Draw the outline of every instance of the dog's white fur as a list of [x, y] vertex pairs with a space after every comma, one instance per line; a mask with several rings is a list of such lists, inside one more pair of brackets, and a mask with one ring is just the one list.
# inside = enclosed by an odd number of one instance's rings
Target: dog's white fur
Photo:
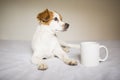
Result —
[[[43, 70], [47, 69], [48, 68], [46, 63], [44, 62], [44, 58], [51, 58], [55, 56], [56, 56], [60, 59], [67, 64], [72, 65], [77, 65], [77, 61], [72, 59], [68, 57], [67, 52], [69, 51], [68, 49], [72, 47], [80, 48], [79, 47], [79, 45], [68, 44], [58, 39], [56, 35], [56, 32], [63, 31], [67, 30], [65, 29], [65, 25], [66, 23], [61, 20], [60, 19], [60, 15], [57, 13], [53, 11], [50, 11], [54, 14], [53, 15], [52, 17], [53, 17], [49, 24], [42, 24], [42, 22], [38, 25], [35, 33], [34, 34], [32, 42], [32, 47], [33, 51], [32, 62], [33, 63], [38, 65], [38, 69]], [[55, 18], [59, 19], [56, 21], [53, 19]], [[48, 12], [49, 12], [49, 10], [45, 10]], [[67, 26], [69, 26], [68, 24]]]

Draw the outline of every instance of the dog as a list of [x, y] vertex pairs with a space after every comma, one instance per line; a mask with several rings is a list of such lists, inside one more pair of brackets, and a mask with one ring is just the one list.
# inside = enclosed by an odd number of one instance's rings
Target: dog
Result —
[[62, 21], [62, 16], [56, 12], [47, 9], [37, 15], [37, 18], [39, 22], [39, 25], [38, 25], [33, 37], [32, 42], [32, 48], [33, 52], [32, 59], [32, 63], [37, 64], [38, 66], [38, 70], [46, 70], [48, 67], [46, 63], [45, 64], [45, 59], [51, 58], [53, 57], [57, 57], [65, 63], [69, 65], [77, 65], [77, 61], [73, 59], [69, 58], [67, 53], [68, 53], [70, 48], [72, 47], [77, 48], [79, 48], [79, 45], [69, 44], [68, 44], [61, 40], [59, 40], [56, 34], [58, 32], [62, 32], [67, 31], [68, 27], [69, 29], [69, 24]]

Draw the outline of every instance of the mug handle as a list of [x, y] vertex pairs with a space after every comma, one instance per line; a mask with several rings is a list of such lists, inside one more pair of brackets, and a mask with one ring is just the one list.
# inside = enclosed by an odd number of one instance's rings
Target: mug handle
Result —
[[106, 54], [105, 58], [101, 59], [101, 57], [99, 61], [105, 61], [108, 57], [108, 51], [107, 47], [106, 47], [102, 45], [100, 45], [100, 48], [104, 48], [106, 52]]

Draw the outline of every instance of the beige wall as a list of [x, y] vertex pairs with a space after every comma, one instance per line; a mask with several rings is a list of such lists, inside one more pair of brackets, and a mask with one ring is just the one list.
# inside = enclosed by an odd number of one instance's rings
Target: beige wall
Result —
[[33, 34], [37, 25], [36, 14], [37, 16], [38, 12], [42, 11], [47, 8], [53, 10], [54, 10], [62, 14], [64, 21], [70, 23], [70, 27], [68, 31], [63, 33], [58, 33], [59, 37], [62, 38], [67, 41], [71, 41], [88, 40], [120, 40], [120, 1], [118, 0], [0, 0], [0, 39], [11, 40], [31, 40]]

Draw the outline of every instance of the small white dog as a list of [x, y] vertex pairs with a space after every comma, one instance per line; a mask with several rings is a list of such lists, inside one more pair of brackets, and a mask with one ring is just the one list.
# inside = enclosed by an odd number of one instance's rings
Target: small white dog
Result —
[[33, 37], [32, 44], [33, 54], [32, 59], [32, 63], [33, 63], [38, 65], [38, 69], [42, 70], [46, 70], [48, 68], [46, 63], [44, 61], [45, 59], [50, 58], [55, 56], [62, 60], [65, 63], [71, 65], [77, 65], [77, 61], [72, 59], [68, 57], [67, 53], [69, 50], [69, 48], [74, 47], [79, 48], [79, 45], [67, 44], [64, 42], [60, 40], [59, 41], [56, 35], [56, 32], [62, 31], [61, 32], [65, 31], [69, 28], [69, 24], [62, 21], [62, 16], [59, 14], [53, 11], [51, 11], [47, 9], [46, 10], [42, 12], [37, 15], [37, 19], [39, 20], [39, 26], [38, 26], [36, 31]]

